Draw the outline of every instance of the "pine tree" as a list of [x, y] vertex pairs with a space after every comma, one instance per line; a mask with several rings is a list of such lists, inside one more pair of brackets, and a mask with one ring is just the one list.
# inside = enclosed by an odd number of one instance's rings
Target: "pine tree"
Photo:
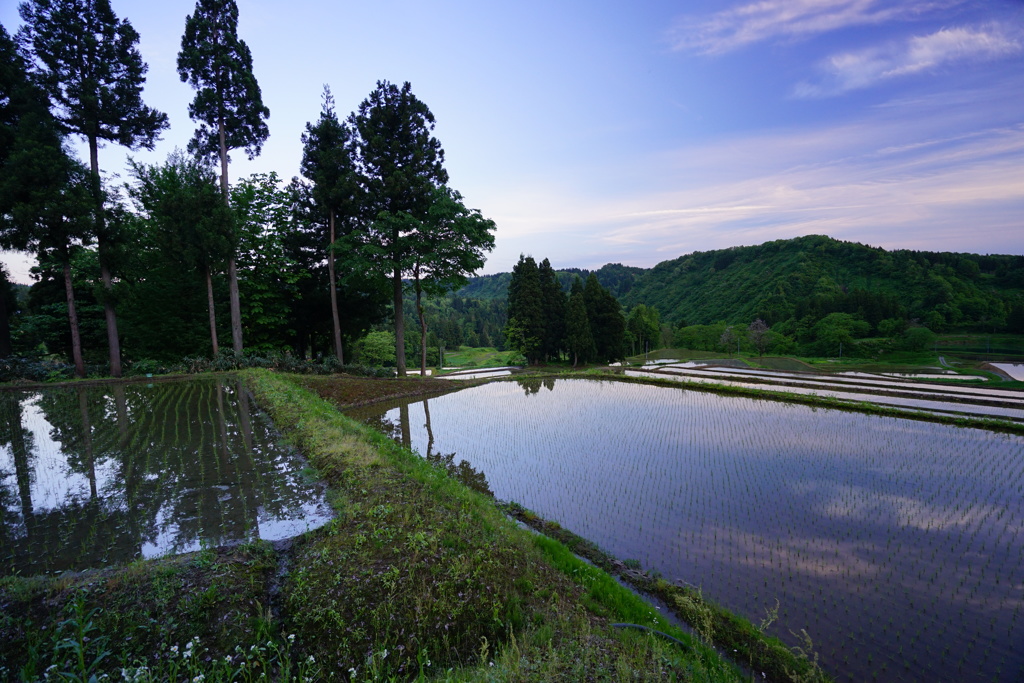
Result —
[[[198, 92], [189, 107], [189, 116], [199, 124], [188, 150], [203, 156], [219, 158], [221, 171], [221, 190], [225, 204], [230, 205], [228, 178], [228, 151], [234, 149], [243, 149], [250, 160], [258, 156], [269, 133], [265, 120], [269, 117], [269, 111], [263, 104], [260, 88], [253, 74], [251, 51], [237, 35], [238, 10], [234, 0], [198, 0], [194, 14], [188, 15], [177, 63], [178, 72], [182, 82], [187, 82]], [[235, 353], [240, 354], [243, 350], [242, 327], [237, 274], [236, 257], [233, 253], [228, 260], [229, 291], [233, 345]]]
[[71, 258], [77, 242], [90, 239], [94, 225], [89, 216], [93, 207], [92, 187], [89, 172], [64, 149], [58, 122], [51, 116], [46, 95], [28, 72], [28, 63], [4, 29], [0, 25], [0, 91], [8, 95], [0, 100], [0, 204], [0, 246], [23, 251], [34, 251], [41, 260], [56, 260], [62, 268], [72, 346], [72, 359], [79, 377], [85, 376], [75, 299], [71, 276]]
[[513, 269], [508, 289], [508, 322], [504, 331], [508, 345], [523, 354], [530, 363], [536, 364], [544, 357], [545, 318], [543, 292], [538, 267], [533, 257], [521, 255], [519, 261]]
[[378, 81], [375, 89], [349, 119], [358, 134], [358, 149], [366, 202], [365, 212], [372, 220], [360, 236], [360, 246], [369, 266], [388, 274], [391, 280], [396, 344], [396, 368], [399, 376], [405, 376], [406, 370], [403, 300], [403, 275], [413, 267], [416, 227], [426, 219], [433, 200], [433, 190], [448, 182], [448, 175], [443, 167], [444, 153], [439, 141], [431, 135], [436, 121], [428, 106], [412, 94], [410, 82], [400, 88], [386, 81]]
[[543, 352], [545, 360], [551, 360], [558, 357], [564, 347], [566, 332], [566, 297], [549, 260], [545, 258], [538, 267], [543, 302], [545, 331], [543, 342]]
[[338, 120], [334, 107], [334, 101], [329, 88], [325, 84], [321, 115], [316, 124], [307, 123], [306, 130], [301, 139], [304, 146], [301, 167], [302, 174], [314, 183], [312, 196], [328, 211], [329, 225], [329, 237], [327, 247], [329, 283], [335, 353], [339, 363], [344, 363], [337, 293], [337, 283], [335, 263], [336, 239], [336, 219], [340, 214], [343, 220], [354, 218], [358, 210], [359, 186], [354, 156], [355, 152], [353, 136], [350, 128]]
[[573, 360], [574, 368], [581, 362], [585, 363], [590, 361], [595, 356], [596, 352], [588, 318], [582, 289], [570, 295], [566, 318], [566, 345]]
[[121, 376], [120, 344], [113, 300], [109, 253], [111, 241], [115, 239], [105, 224], [98, 152], [99, 140], [115, 142], [133, 149], [141, 147], [152, 149], [161, 131], [168, 126], [167, 115], [143, 105], [141, 95], [147, 69], [136, 46], [140, 37], [127, 20], [118, 20], [107, 0], [31, 0], [20, 5], [19, 10], [25, 25], [19, 35], [23, 42], [31, 45], [40, 69], [43, 83], [56, 106], [56, 118], [66, 132], [83, 136], [88, 142], [101, 275], [106, 294], [104, 302], [112, 376]]
[[617, 299], [599, 283], [595, 274], [591, 273], [584, 286], [584, 299], [596, 349], [596, 360], [603, 362], [611, 362], [622, 359], [625, 353], [625, 338], [626, 322]]

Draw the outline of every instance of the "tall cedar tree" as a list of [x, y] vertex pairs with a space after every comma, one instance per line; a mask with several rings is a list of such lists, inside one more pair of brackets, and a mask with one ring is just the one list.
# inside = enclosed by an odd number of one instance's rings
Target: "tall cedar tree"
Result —
[[566, 346], [573, 360], [573, 368], [581, 362], [586, 363], [593, 359], [596, 353], [585, 304], [581, 280], [580, 287], [574, 290], [569, 299], [566, 317]]
[[543, 300], [545, 331], [543, 342], [543, 352], [545, 361], [557, 358], [563, 351], [566, 332], [566, 296], [554, 270], [546, 257], [539, 266], [539, 275]]
[[78, 377], [85, 376], [70, 264], [75, 242], [88, 240], [91, 235], [92, 186], [87, 170], [64, 149], [59, 123], [50, 114], [48, 97], [28, 72], [28, 61], [20, 52], [4, 29], [0, 25], [0, 91], [8, 96], [0, 99], [0, 213], [0, 244], [6, 248], [35, 252], [40, 260], [57, 260], [62, 267], [71, 338], [72, 358]]
[[508, 322], [505, 332], [508, 345], [522, 353], [531, 364], [537, 364], [544, 356], [544, 343], [546, 327], [543, 292], [538, 267], [533, 257], [521, 255], [519, 260], [513, 269], [508, 289]]
[[110, 141], [133, 149], [142, 148], [152, 149], [160, 131], [168, 127], [167, 115], [142, 104], [141, 95], [147, 69], [136, 46], [140, 37], [127, 20], [119, 20], [112, 10], [108, 0], [33, 0], [20, 4], [19, 11], [25, 24], [18, 36], [20, 40], [31, 46], [40, 68], [43, 83], [56, 106], [55, 116], [65, 131], [85, 137], [88, 143], [101, 277], [106, 294], [103, 299], [107, 328], [111, 375], [121, 377], [121, 355], [112, 287], [110, 244], [116, 237], [106, 224], [98, 158], [99, 140]]
[[617, 299], [599, 283], [595, 274], [591, 273], [584, 286], [584, 298], [596, 351], [596, 360], [603, 362], [611, 362], [624, 358], [626, 322]]
[[146, 166], [132, 162], [132, 172], [138, 183], [129, 191], [142, 210], [147, 213], [154, 228], [152, 232], [154, 240], [162, 252], [177, 261], [189, 271], [201, 272], [206, 283], [209, 326], [212, 352], [215, 356], [219, 350], [216, 325], [215, 302], [212, 274], [214, 265], [223, 261], [230, 254], [232, 237], [231, 212], [224, 204], [216, 185], [216, 174], [201, 158], [187, 156], [178, 150], [169, 156], [164, 165]]
[[435, 120], [427, 105], [414, 96], [408, 81], [400, 88], [386, 81], [378, 81], [375, 89], [349, 119], [358, 135], [359, 160], [365, 192], [367, 215], [372, 218], [360, 241], [360, 248], [368, 263], [391, 277], [396, 344], [396, 366], [399, 377], [406, 374], [405, 339], [403, 305], [403, 274], [412, 268], [416, 237], [413, 228], [417, 223], [427, 220], [434, 189], [448, 182], [448, 175], [443, 167], [444, 153], [439, 141], [432, 136]]
[[8, 95], [0, 100], [0, 214], [0, 244], [6, 248], [35, 252], [41, 260], [57, 260], [62, 267], [72, 345], [72, 359], [79, 377], [85, 376], [70, 265], [74, 242], [90, 238], [92, 224], [89, 218], [92, 202], [89, 175], [82, 164], [70, 156], [64, 148], [58, 122], [50, 115], [48, 98], [28, 72], [28, 63], [4, 29], [0, 26], [0, 90]]
[[[221, 171], [221, 190], [225, 204], [230, 205], [228, 178], [228, 151], [234, 149], [244, 149], [250, 161], [258, 156], [269, 133], [265, 120], [269, 117], [269, 111], [262, 103], [261, 92], [252, 70], [252, 57], [248, 47], [237, 35], [238, 10], [234, 0], [198, 0], [194, 14], [188, 15], [177, 63], [179, 77], [198, 92], [189, 107], [189, 116], [200, 124], [189, 144], [189, 150], [202, 156], [219, 159]], [[237, 274], [236, 256], [233, 250], [228, 259], [229, 292], [233, 349], [237, 355], [243, 351], [242, 327]]]
[[444, 186], [434, 190], [427, 218], [414, 227], [415, 242], [412, 272], [417, 312], [420, 324], [420, 374], [426, 376], [427, 327], [422, 304], [422, 292], [437, 295], [460, 288], [467, 283], [467, 276], [484, 265], [484, 252], [493, 249], [495, 223], [482, 217], [480, 211], [468, 209], [462, 202], [461, 194]]
[[335, 259], [336, 245], [336, 219], [340, 217], [348, 223], [357, 215], [359, 194], [359, 181], [354, 158], [354, 137], [348, 125], [338, 120], [335, 110], [334, 100], [329, 87], [325, 85], [321, 115], [316, 124], [307, 123], [305, 132], [301, 138], [304, 147], [301, 168], [301, 173], [313, 183], [313, 198], [326, 209], [328, 214], [329, 236], [327, 247], [328, 272], [333, 328], [334, 350], [339, 363], [343, 364], [344, 360], [338, 299]]

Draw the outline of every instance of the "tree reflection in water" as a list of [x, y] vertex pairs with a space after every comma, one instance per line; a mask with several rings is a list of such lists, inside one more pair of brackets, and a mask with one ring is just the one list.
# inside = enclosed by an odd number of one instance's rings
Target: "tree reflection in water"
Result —
[[331, 517], [320, 489], [298, 476], [305, 463], [295, 451], [282, 445], [269, 420], [253, 407], [241, 383], [216, 378], [146, 385], [124, 384], [102, 387], [60, 387], [37, 392], [0, 392], [0, 573], [32, 574], [126, 562], [135, 558], [198, 549], [200, 544], [219, 545], [255, 538], [284, 538], [321, 524]]

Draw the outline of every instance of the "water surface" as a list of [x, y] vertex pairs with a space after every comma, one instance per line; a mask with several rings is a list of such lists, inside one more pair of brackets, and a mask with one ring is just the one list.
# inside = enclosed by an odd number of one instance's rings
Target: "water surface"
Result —
[[633, 559], [673, 580], [700, 586], [707, 597], [757, 622], [779, 600], [780, 618], [772, 632], [793, 644], [792, 631], [808, 630], [825, 666], [842, 680], [1022, 680], [1024, 665], [1024, 437], [763, 400], [619, 382], [573, 379], [495, 382], [433, 398], [352, 411], [425, 454], [442, 454], [476, 472], [499, 499], [513, 500], [595, 542], [622, 559]]
[[28, 574], [94, 567], [247, 540], [258, 537], [269, 540], [287, 538], [322, 524], [331, 517], [321, 487], [300, 474], [306, 463], [295, 450], [284, 445], [267, 417], [257, 409], [240, 382], [209, 378], [174, 382], [50, 388], [38, 391], [0, 391], [0, 573]]

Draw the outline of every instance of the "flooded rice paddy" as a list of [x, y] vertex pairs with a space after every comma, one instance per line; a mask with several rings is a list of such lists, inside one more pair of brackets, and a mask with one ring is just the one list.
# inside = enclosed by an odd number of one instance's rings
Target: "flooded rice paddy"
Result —
[[1024, 437], [756, 399], [619, 382], [577, 379], [499, 381], [439, 397], [359, 409], [351, 413], [414, 447], [500, 499], [513, 500], [587, 538], [622, 559], [634, 559], [668, 579], [700, 586], [706, 597], [757, 622], [779, 601], [779, 620], [770, 631], [794, 645], [800, 628], [810, 633], [823, 665], [841, 680], [1022, 680], [1024, 663]]
[[855, 402], [869, 402], [909, 412], [918, 411], [957, 417], [972, 417], [1024, 421], [1024, 392], [999, 388], [946, 385], [858, 372], [831, 374], [796, 372], [686, 364], [681, 363], [649, 368], [624, 370], [627, 376], [652, 378], [689, 383], [717, 384], [773, 392], [826, 397]]
[[294, 449], [284, 446], [267, 417], [257, 410], [241, 383], [217, 378], [174, 382], [48, 388], [40, 391], [0, 391], [0, 574], [31, 574], [99, 566], [259, 538], [270, 540], [287, 538], [324, 523], [331, 517], [321, 489], [301, 475], [305, 463]]

